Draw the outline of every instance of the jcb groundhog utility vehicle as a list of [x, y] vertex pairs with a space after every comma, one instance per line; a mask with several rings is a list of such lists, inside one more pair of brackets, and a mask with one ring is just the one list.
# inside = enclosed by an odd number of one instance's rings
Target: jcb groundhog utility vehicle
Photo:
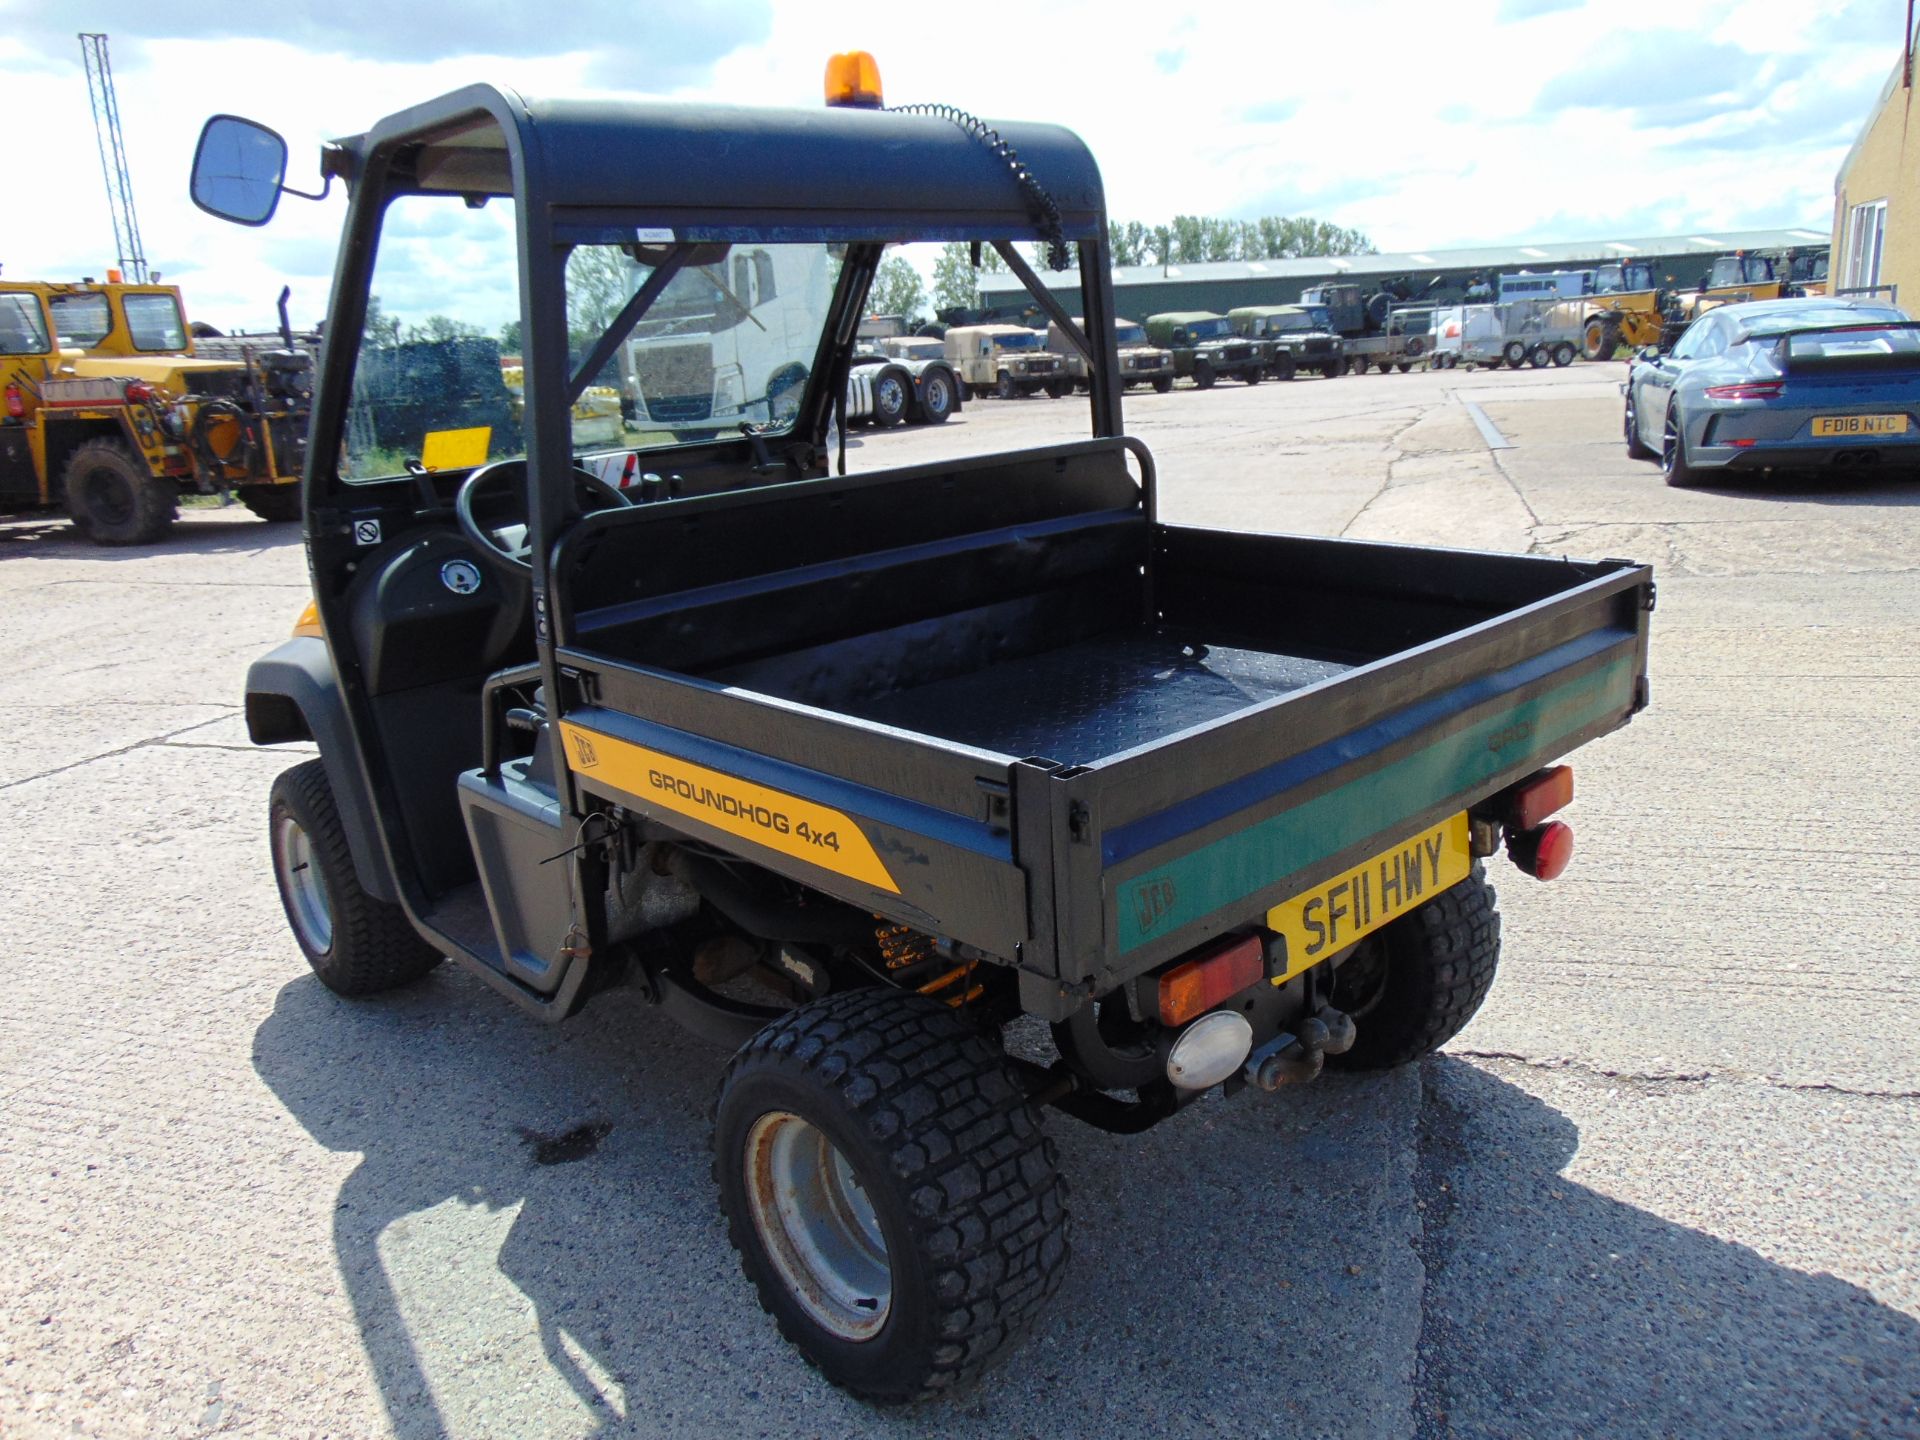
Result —
[[81, 533], [102, 545], [145, 543], [159, 538], [175, 519], [180, 492], [232, 492], [254, 512], [270, 520], [297, 520], [311, 386], [311, 360], [293, 349], [265, 350], [241, 360], [197, 359], [175, 286], [0, 281], [0, 507], [11, 511], [64, 507]]
[[[304, 493], [317, 625], [253, 665], [244, 706], [256, 742], [318, 741], [320, 755], [283, 773], [268, 801], [273, 862], [294, 937], [325, 985], [358, 996], [415, 981], [449, 955], [527, 1010], [560, 1021], [607, 987], [626, 986], [736, 1054], [716, 1070], [715, 1179], [734, 1245], [778, 1327], [836, 1384], [886, 1402], [964, 1382], [1034, 1321], [1068, 1263], [1066, 1194], [1043, 1118], [1048, 1108], [1117, 1133], [1144, 1130], [1221, 1086], [1258, 1100], [1329, 1067], [1403, 1066], [1464, 1026], [1493, 982], [1500, 932], [1482, 862], [1504, 845], [1523, 873], [1551, 879], [1570, 858], [1568, 751], [1623, 724], [1642, 706], [1652, 580], [1643, 566], [1197, 529], [1158, 521], [1154, 458], [1123, 431], [1102, 181], [1088, 149], [1066, 129], [881, 111], [867, 56], [829, 66], [829, 88], [869, 106], [783, 111], [624, 101], [540, 101], [477, 86], [411, 108], [325, 151], [324, 169], [351, 189]], [[871, 280], [888, 243], [961, 240], [992, 245], [1091, 368], [1088, 440], [849, 476], [826, 443]], [[423, 207], [510, 215], [515, 251], [485, 283], [517, 291], [526, 344], [524, 453], [426, 438], [461, 462], [369, 468], [352, 460], [355, 355], [387, 223], [418, 224]], [[824, 300], [761, 316], [804, 376], [796, 405], [745, 390], [733, 433], [702, 425], [637, 454], [575, 449], [569, 406], [679, 271], [722, 268], [739, 245], [815, 251], [832, 277]], [[194, 190], [203, 205], [257, 224], [272, 212], [286, 151], [275, 134], [222, 117], [204, 133]], [[633, 287], [583, 354], [569, 348], [570, 289], [632, 261]], [[1080, 275], [1077, 324], [1020, 248], [1037, 241]]]

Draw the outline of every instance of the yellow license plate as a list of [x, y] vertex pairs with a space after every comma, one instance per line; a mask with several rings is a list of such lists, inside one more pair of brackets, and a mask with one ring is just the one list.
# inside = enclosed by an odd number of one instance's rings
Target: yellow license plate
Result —
[[1905, 433], [1908, 429], [1908, 416], [1901, 414], [1884, 415], [1824, 416], [1813, 418], [1811, 434], [1815, 437], [1874, 436]]
[[1388, 849], [1268, 911], [1265, 924], [1285, 940], [1286, 970], [1272, 981], [1281, 984], [1411, 910], [1468, 876], [1472, 862], [1467, 815], [1463, 812]]

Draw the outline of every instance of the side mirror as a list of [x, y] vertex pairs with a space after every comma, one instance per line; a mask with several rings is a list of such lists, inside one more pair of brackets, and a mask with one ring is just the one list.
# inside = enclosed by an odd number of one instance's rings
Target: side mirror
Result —
[[274, 130], [241, 117], [222, 114], [211, 117], [204, 126], [194, 155], [189, 194], [196, 206], [215, 216], [247, 226], [264, 226], [276, 210], [286, 172], [288, 152], [285, 140]]
[[1645, 346], [1636, 352], [1636, 360], [1652, 363], [1657, 362], [1661, 357], [1661, 352], [1657, 346]]

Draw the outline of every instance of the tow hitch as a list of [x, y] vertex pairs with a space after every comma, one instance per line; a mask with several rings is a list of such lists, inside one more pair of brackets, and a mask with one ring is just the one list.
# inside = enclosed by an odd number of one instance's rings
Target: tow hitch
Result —
[[1303, 1020], [1291, 1031], [1283, 1031], [1248, 1056], [1241, 1073], [1247, 1082], [1270, 1092], [1285, 1086], [1314, 1080], [1322, 1071], [1326, 1054], [1344, 1054], [1354, 1043], [1358, 1029], [1351, 1016], [1329, 1005]]

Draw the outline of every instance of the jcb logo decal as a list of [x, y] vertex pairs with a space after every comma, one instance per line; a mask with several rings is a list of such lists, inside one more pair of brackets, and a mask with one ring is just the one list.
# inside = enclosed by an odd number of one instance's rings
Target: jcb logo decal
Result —
[[593, 768], [599, 763], [597, 754], [593, 745], [584, 733], [576, 730], [572, 732], [575, 748], [577, 768]]
[[1133, 892], [1136, 921], [1141, 934], [1151, 933], [1174, 912], [1177, 896], [1175, 884], [1170, 880], [1163, 879], [1136, 886]]

